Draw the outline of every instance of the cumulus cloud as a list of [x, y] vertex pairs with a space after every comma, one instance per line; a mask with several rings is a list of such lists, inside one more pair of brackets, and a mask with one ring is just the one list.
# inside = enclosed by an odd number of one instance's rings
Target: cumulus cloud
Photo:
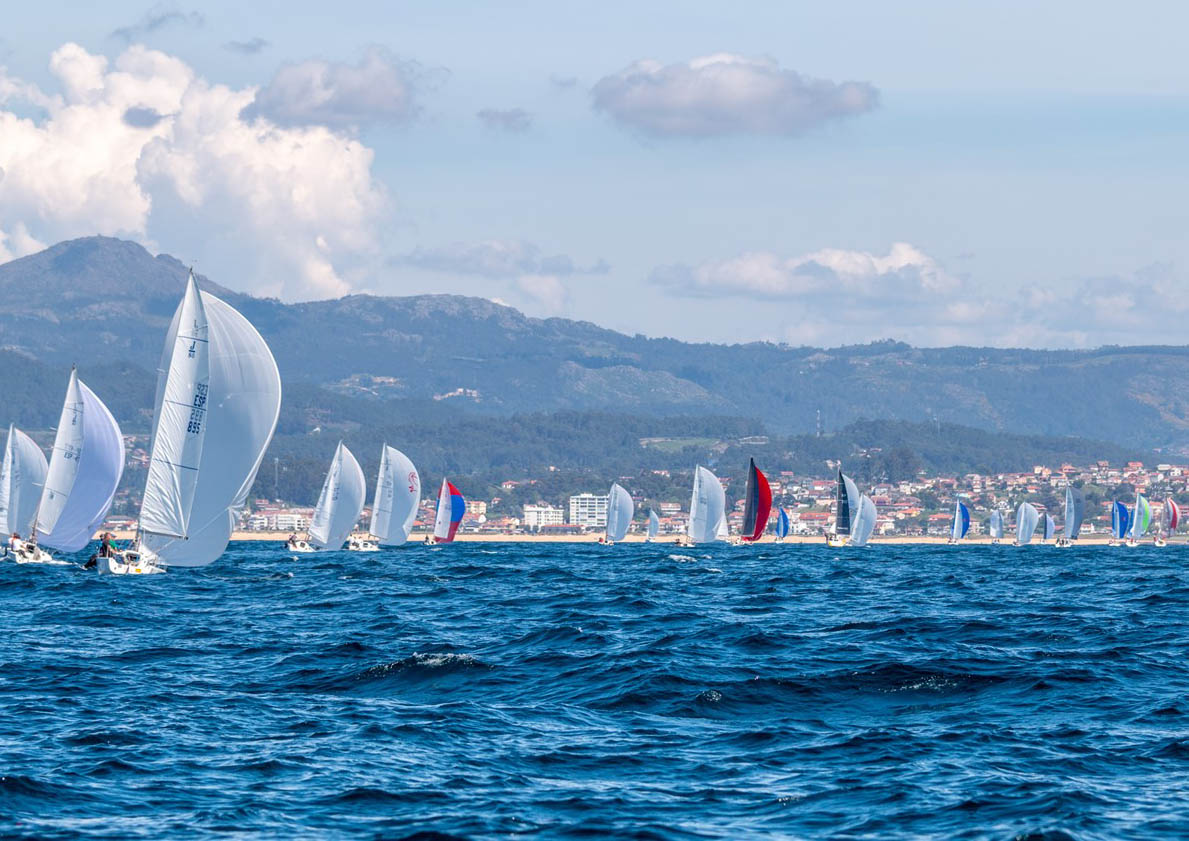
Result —
[[539, 275], [533, 274], [520, 276], [516, 281], [516, 288], [533, 301], [539, 309], [550, 315], [556, 315], [565, 311], [569, 300], [568, 290], [559, 278], [553, 275]]
[[270, 42], [260, 37], [255, 37], [245, 41], [233, 40], [226, 42], [222, 45], [225, 50], [245, 55], [255, 55], [260, 53], [271, 45]]
[[878, 91], [867, 82], [814, 79], [784, 68], [771, 59], [756, 59], [725, 53], [720, 53], [666, 66], [655, 60], [642, 60], [598, 81], [591, 90], [594, 107], [623, 125], [653, 136], [694, 137], [735, 134], [796, 135], [833, 120], [864, 114], [878, 105]]
[[529, 130], [532, 124], [532, 115], [527, 111], [521, 108], [516, 108], [505, 110], [487, 108], [480, 110], [476, 115], [485, 128], [493, 130], [511, 133], [523, 133]]
[[[39, 249], [42, 242], [96, 233], [132, 237], [153, 245], [155, 233], [167, 231], [166, 249], [191, 255], [236, 253], [237, 276], [225, 278], [228, 285], [291, 299], [336, 296], [351, 290], [343, 272], [377, 248], [378, 223], [387, 205], [387, 196], [371, 175], [373, 150], [327, 126], [285, 127], [260, 117], [249, 124], [238, 117], [256, 96], [254, 88], [235, 89], [205, 81], [181, 60], [134, 44], [112, 62], [71, 43], [54, 51], [49, 66], [60, 90], [49, 92], [0, 72], [0, 218], [0, 245], [10, 258]], [[34, 103], [46, 113], [36, 119], [18, 114], [20, 104]]]
[[282, 126], [324, 125], [342, 129], [359, 127], [371, 123], [398, 123], [410, 121], [418, 112], [415, 96], [418, 85], [429, 84], [429, 76], [413, 63], [399, 60], [382, 47], [371, 47], [358, 64], [333, 63], [322, 60], [311, 60], [282, 66], [267, 86], [259, 90], [242, 114], [248, 120], [262, 117]]
[[544, 255], [537, 245], [521, 240], [488, 240], [475, 243], [456, 242], [433, 248], [419, 248], [402, 258], [401, 262], [422, 269], [444, 273], [479, 276], [497, 279], [504, 279], [526, 274], [562, 276], [581, 274], [606, 274], [611, 267], [602, 259], [588, 266], [580, 266], [566, 254]]
[[158, 4], [145, 13], [138, 22], [112, 30], [109, 36], [130, 43], [171, 25], [178, 25], [196, 28], [202, 27], [205, 21], [203, 14], [196, 11], [185, 12]]

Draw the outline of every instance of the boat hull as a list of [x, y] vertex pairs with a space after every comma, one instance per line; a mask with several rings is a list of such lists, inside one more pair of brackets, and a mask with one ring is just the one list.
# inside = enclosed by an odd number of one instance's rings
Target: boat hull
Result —
[[36, 544], [28, 542], [20, 542], [15, 549], [10, 549], [7, 554], [8, 558], [19, 564], [62, 565], [71, 565], [68, 561], [56, 558]]

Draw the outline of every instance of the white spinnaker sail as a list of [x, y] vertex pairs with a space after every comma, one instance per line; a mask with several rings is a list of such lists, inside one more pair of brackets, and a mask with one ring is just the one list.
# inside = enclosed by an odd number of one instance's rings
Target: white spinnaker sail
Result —
[[626, 535], [634, 514], [634, 503], [629, 493], [617, 483], [613, 483], [610, 489], [608, 497], [606, 532], [606, 540], [614, 542], [622, 541]]
[[392, 546], [401, 545], [407, 541], [412, 530], [421, 496], [421, 487], [419, 474], [410, 459], [397, 449], [384, 445], [373, 504], [370, 533], [378, 538], [380, 545]]
[[40, 506], [37, 523], [39, 542], [65, 552], [78, 552], [89, 543], [109, 511], [123, 472], [125, 451], [120, 428], [106, 406], [72, 371], [56, 435]]
[[227, 547], [237, 515], [243, 507], [277, 423], [281, 398], [281, 383], [275, 360], [259, 332], [238, 312], [219, 298], [198, 290], [192, 274], [184, 296], [168, 332], [159, 372], [151, 463], [141, 511], [141, 547], [168, 566], [203, 566], [214, 562]]
[[725, 493], [717, 477], [708, 469], [698, 466], [696, 470], [690, 509], [690, 516], [687, 534], [693, 543], [707, 543], [719, 540], [720, 525], [725, 519]]
[[0, 534], [6, 539], [14, 532], [19, 533], [23, 539], [30, 539], [48, 468], [44, 454], [32, 439], [14, 426], [10, 426], [2, 465], [0, 469]]
[[1031, 503], [1025, 502], [1018, 507], [1016, 518], [1017, 541], [1021, 545], [1029, 544], [1039, 523], [1039, 511]]
[[364, 474], [358, 462], [348, 448], [340, 441], [325, 479], [309, 530], [310, 543], [319, 549], [339, 550], [356, 525], [363, 508], [366, 491]]
[[989, 534], [992, 539], [1002, 539], [1004, 535], [1004, 518], [1002, 512], [995, 510], [991, 515], [989, 525]]
[[647, 535], [649, 539], [655, 539], [659, 532], [660, 522], [659, 517], [654, 510], [650, 509], [647, 530]]
[[853, 545], [862, 546], [866, 545], [874, 531], [877, 515], [877, 509], [872, 499], [864, 494], [860, 496], [858, 517], [852, 525], [852, 533], [850, 541]]

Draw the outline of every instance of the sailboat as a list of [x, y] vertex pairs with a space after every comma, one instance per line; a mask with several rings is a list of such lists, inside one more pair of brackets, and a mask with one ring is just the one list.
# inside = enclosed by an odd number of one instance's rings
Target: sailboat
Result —
[[745, 505], [741, 536], [743, 542], [754, 542], [760, 539], [767, 527], [772, 505], [772, 496], [769, 482], [751, 458], [748, 472], [744, 496]]
[[778, 514], [775, 525], [775, 531], [777, 540], [782, 541], [788, 536], [790, 529], [790, 519], [786, 510], [782, 506], [778, 510]]
[[150, 460], [135, 544], [111, 557], [99, 558], [99, 571], [118, 574], [163, 572], [167, 566], [204, 567], [223, 554], [275, 429], [281, 402], [281, 381], [274, 358], [260, 334], [240, 313], [217, 297], [199, 290], [192, 271], [180, 304], [169, 327], [159, 369]]
[[696, 467], [690, 507], [690, 516], [687, 531], [688, 540], [693, 544], [712, 543], [721, 540], [726, 527], [725, 500], [725, 492], [718, 478], [708, 469], [700, 465]]
[[76, 371], [72, 369], [38, 508], [34, 542], [26, 544], [26, 553], [17, 552], [18, 561], [66, 564], [65, 560], [56, 560], [38, 546], [42, 545], [68, 553], [79, 552], [90, 542], [109, 511], [123, 472], [125, 451], [120, 428], [106, 406], [78, 377]]
[[966, 536], [969, 531], [971, 522], [969, 508], [958, 499], [955, 503], [955, 508], [949, 543], [957, 543]]
[[852, 523], [852, 533], [850, 541], [850, 545], [862, 547], [866, 545], [874, 531], [877, 514], [876, 506], [871, 498], [865, 494], [860, 496], [860, 500], [857, 518]]
[[1001, 511], [997, 510], [992, 512], [988, 526], [988, 533], [992, 540], [992, 544], [998, 544], [1004, 536], [1005, 530], [1004, 518]]
[[[361, 514], [366, 492], [364, 475], [358, 462], [348, 448], [340, 441], [337, 446], [321, 490], [308, 532], [308, 540], [287, 543], [288, 550], [296, 552], [339, 551], [351, 534]], [[375, 543], [370, 551], [376, 551]]]
[[1030, 503], [1024, 502], [1017, 508], [1016, 521], [1016, 546], [1027, 545], [1032, 539], [1039, 521], [1039, 510]]
[[1116, 541], [1124, 540], [1127, 535], [1130, 523], [1130, 513], [1124, 503], [1116, 499], [1112, 505], [1112, 537], [1108, 545], [1115, 545]]
[[827, 535], [827, 545], [834, 547], [840, 547], [845, 545], [852, 534], [853, 518], [857, 515], [860, 502], [860, 496], [857, 487], [851, 479], [839, 470], [836, 491], [834, 531]]
[[1157, 536], [1156, 545], [1161, 546], [1165, 546], [1167, 540], [1171, 538], [1175, 532], [1179, 524], [1180, 516], [1179, 506], [1172, 498], [1166, 498], [1163, 504], [1163, 513], [1162, 524], [1163, 534]]
[[1140, 540], [1148, 531], [1152, 517], [1151, 507], [1148, 501], [1142, 494], [1137, 492], [1135, 507], [1132, 513], [1131, 525], [1128, 535], [1127, 546], [1137, 546]]
[[608, 494], [607, 519], [606, 523], [605, 542], [609, 544], [622, 541], [626, 535], [634, 515], [634, 503], [629, 493], [617, 483], [613, 483]]
[[[15, 560], [39, 560], [42, 553], [33, 542], [29, 548], [36, 526], [38, 512], [48, 469], [44, 454], [29, 436], [10, 424], [0, 475], [0, 533], [7, 548], [6, 553]], [[20, 535], [15, 546], [9, 546], [10, 537]]]
[[400, 451], [384, 444], [377, 479], [369, 531], [381, 546], [396, 546], [404, 544], [410, 536], [416, 517], [421, 495], [420, 476], [410, 459]]
[[466, 511], [466, 503], [464, 498], [454, 485], [444, 478], [440, 491], [432, 541], [436, 543], [449, 543], [454, 541], [457, 531]]
[[1045, 513], [1040, 521], [1041, 526], [1042, 542], [1046, 542], [1054, 537], [1056, 530], [1055, 520], [1050, 514]]
[[646, 543], [655, 540], [659, 532], [660, 524], [659, 517], [654, 510], [650, 509], [647, 528], [647, 536]]
[[1085, 505], [1084, 492], [1080, 489], [1069, 486], [1066, 490], [1066, 496], [1064, 512], [1063, 536], [1055, 544], [1059, 547], [1066, 548], [1078, 539], [1084, 518], [1084, 509]]

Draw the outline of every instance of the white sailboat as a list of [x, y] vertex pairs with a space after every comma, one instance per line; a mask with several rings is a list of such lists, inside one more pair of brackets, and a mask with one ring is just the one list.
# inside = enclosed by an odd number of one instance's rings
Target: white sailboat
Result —
[[42, 553], [31, 539], [35, 531], [38, 511], [48, 469], [44, 454], [30, 437], [10, 424], [0, 475], [0, 530], [6, 549], [5, 554], [15, 560], [38, 561]]
[[1003, 512], [996, 510], [991, 514], [988, 526], [988, 531], [993, 544], [998, 544], [1004, 535], [1005, 528]]
[[34, 542], [26, 554], [26, 562], [54, 563], [65, 564], [38, 548], [42, 545], [68, 553], [78, 552], [90, 542], [109, 511], [123, 472], [125, 451], [120, 428], [106, 406], [77, 376], [77, 372], [72, 369], [39, 504]]
[[1085, 503], [1084, 492], [1080, 489], [1069, 486], [1066, 490], [1064, 513], [1063, 533], [1056, 543], [1057, 547], [1068, 548], [1078, 539], [1084, 518], [1084, 511]]
[[656, 539], [659, 532], [660, 524], [659, 517], [654, 510], [650, 509], [647, 528], [647, 537], [646, 542], [650, 542]]
[[1027, 545], [1032, 539], [1038, 525], [1040, 516], [1037, 508], [1030, 503], [1024, 502], [1017, 508], [1016, 523], [1016, 545], [1020, 546]]
[[629, 493], [617, 483], [613, 483], [608, 494], [607, 517], [605, 536], [605, 542], [609, 544], [622, 541], [626, 535], [634, 515], [634, 503]]
[[861, 496], [854, 482], [839, 469], [836, 488], [835, 517], [833, 531], [827, 535], [827, 545], [834, 547], [840, 547], [845, 545], [852, 536], [854, 521], [858, 515], [861, 502]]
[[298, 546], [291, 550], [300, 552], [305, 551], [340, 550], [352, 532], [362, 511], [366, 492], [364, 475], [358, 462], [348, 448], [340, 441], [337, 446], [321, 490], [308, 533], [308, 549]]
[[421, 496], [421, 485], [418, 471], [409, 458], [400, 451], [385, 444], [383, 448], [373, 504], [369, 531], [382, 546], [396, 546], [404, 544], [411, 534]]
[[690, 507], [690, 516], [687, 531], [688, 540], [693, 544], [710, 543], [717, 542], [723, 539], [722, 532], [725, 528], [725, 492], [718, 478], [708, 469], [700, 465], [696, 467]]
[[199, 290], [191, 272], [183, 298], [169, 327], [159, 370], [150, 461], [135, 545], [111, 558], [99, 558], [99, 571], [118, 574], [163, 572], [166, 566], [196, 567], [211, 564], [224, 552], [276, 426], [280, 408], [281, 384], [276, 362], [260, 334], [240, 313], [217, 297]]

